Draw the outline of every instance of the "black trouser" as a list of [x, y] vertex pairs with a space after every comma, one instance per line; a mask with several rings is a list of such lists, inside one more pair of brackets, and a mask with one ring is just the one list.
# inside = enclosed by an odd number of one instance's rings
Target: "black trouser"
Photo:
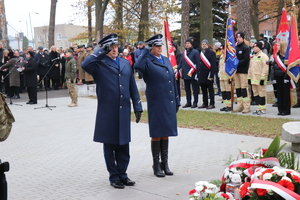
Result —
[[52, 85], [53, 89], [58, 90], [59, 89], [60, 79], [51, 79], [52, 83]]
[[191, 104], [191, 87], [192, 85], [193, 95], [194, 99], [193, 104], [198, 104], [199, 87], [199, 86], [196, 80], [194, 79], [184, 79], [184, 81], [186, 96], [187, 104]]
[[120, 180], [128, 178], [126, 172], [129, 162], [130, 158], [129, 151], [129, 143], [125, 145], [109, 144], [103, 144], [105, 163], [106, 161], [106, 166], [108, 171], [110, 175], [109, 180], [111, 183]]
[[[40, 90], [44, 85], [45, 88], [49, 88], [50, 84], [50, 81], [48, 77], [46, 76], [45, 78], [45, 75], [39, 75], [40, 78], [39, 83], [40, 83], [39, 86]], [[43, 84], [42, 81], [41, 80], [43, 80]]]
[[180, 83], [180, 79], [179, 77], [177, 81], [176, 79], [176, 85], [179, 98], [180, 101], [181, 93]]
[[19, 92], [21, 93], [25, 91], [25, 81], [24, 74], [21, 73], [20, 76], [20, 85]]
[[37, 103], [37, 87], [27, 87], [28, 96], [29, 98], [29, 102]]
[[284, 83], [284, 77], [282, 76], [275, 76], [277, 87], [277, 96], [278, 102], [277, 100], [278, 105], [278, 109], [279, 113], [291, 114], [290, 113], [291, 109], [290, 108], [290, 82], [286, 83]]
[[204, 83], [200, 83], [201, 91], [202, 89], [203, 101], [203, 105], [209, 106], [208, 105], [208, 94], [209, 92], [210, 101], [210, 105], [215, 105], [214, 94], [213, 82], [208, 84]]
[[15, 86], [11, 86], [10, 89], [10, 95], [11, 97], [15, 96], [19, 96], [20, 87]]

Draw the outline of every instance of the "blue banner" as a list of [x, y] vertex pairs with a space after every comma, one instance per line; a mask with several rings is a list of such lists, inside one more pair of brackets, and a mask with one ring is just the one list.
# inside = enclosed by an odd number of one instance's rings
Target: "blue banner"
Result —
[[236, 56], [235, 44], [233, 26], [232, 19], [228, 18], [227, 25], [227, 30], [226, 52], [225, 71], [230, 78], [233, 76], [237, 68], [239, 61]]

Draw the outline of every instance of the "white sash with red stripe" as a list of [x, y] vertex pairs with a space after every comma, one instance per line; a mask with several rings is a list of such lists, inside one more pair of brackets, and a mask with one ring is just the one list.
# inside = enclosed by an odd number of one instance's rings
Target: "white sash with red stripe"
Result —
[[184, 54], [184, 58], [187, 63], [191, 68], [187, 75], [191, 77], [196, 70], [196, 64], [195, 64], [191, 61], [187, 55], [186, 51], [187, 52], [185, 49]]
[[200, 57], [203, 62], [207, 67], [209, 69], [211, 69], [211, 65], [207, 58], [205, 56], [203, 52], [201, 50]]
[[283, 72], [286, 72], [286, 67], [282, 61], [281, 60], [278, 54], [274, 59], [277, 64], [281, 69]]

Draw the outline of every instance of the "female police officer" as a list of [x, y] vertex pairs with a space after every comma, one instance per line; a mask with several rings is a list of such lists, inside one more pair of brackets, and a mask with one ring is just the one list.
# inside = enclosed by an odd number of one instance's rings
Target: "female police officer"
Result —
[[[179, 98], [176, 87], [175, 78], [169, 59], [161, 55], [163, 42], [162, 41], [162, 35], [158, 34], [145, 41], [147, 45], [143, 53], [135, 63], [134, 67], [143, 73], [143, 78], [146, 84], [146, 94], [148, 110], [149, 126], [151, 141], [151, 147], [153, 159], [153, 166], [154, 174], [158, 177], [163, 177], [166, 175], [173, 175], [168, 166], [168, 136], [177, 136], [177, 124], [176, 113], [180, 105]], [[159, 161], [159, 155], [161, 152], [161, 164]]]

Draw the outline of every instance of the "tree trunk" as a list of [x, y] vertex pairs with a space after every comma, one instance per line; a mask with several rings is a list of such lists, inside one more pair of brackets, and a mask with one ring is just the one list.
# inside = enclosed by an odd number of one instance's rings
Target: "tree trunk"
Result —
[[245, 39], [249, 41], [250, 40], [251, 32], [251, 25], [250, 27], [251, 21], [251, 1], [247, 0], [237, 0], [237, 18], [238, 20], [237, 25], [238, 31], [241, 31], [245, 33]]
[[204, 40], [202, 39], [207, 39], [211, 45], [213, 41], [213, 25], [212, 6], [212, 0], [200, 0], [200, 25], [201, 23], [200, 32], [200, 41]]
[[3, 48], [8, 48], [9, 46], [8, 42], [10, 41], [8, 41], [7, 28], [7, 24], [5, 11], [4, 0], [0, 0], [0, 42], [1, 40], [3, 44]]
[[96, 11], [95, 16], [96, 14], [95, 31], [96, 36], [95, 34], [96, 41], [98, 41], [102, 38], [103, 38], [104, 19], [105, 10], [106, 10], [109, 0], [96, 0], [95, 3]]
[[91, 44], [92, 42], [92, 10], [93, 0], [88, 0], [87, 4], [88, 14], [87, 12], [88, 16], [88, 43]]
[[124, 38], [123, 21], [123, 0], [116, 0], [116, 22], [118, 38], [119, 44], [121, 44], [121, 46], [124, 42]]
[[49, 27], [48, 42], [48, 46], [49, 48], [55, 44], [54, 42], [55, 34], [55, 22], [56, 6], [57, 0], [51, 0], [50, 17]]
[[258, 16], [259, 11], [258, 4], [260, 0], [252, 0], [252, 8], [253, 12], [251, 14], [251, 22], [254, 35], [254, 38], [259, 38], [259, 21]]
[[138, 41], [144, 41], [145, 39], [145, 33], [148, 27], [149, 14], [148, 5], [149, 0], [140, 0], [141, 6], [141, 12], [139, 24]]
[[180, 43], [181, 49], [180, 47], [181, 52], [183, 52], [185, 48], [185, 41], [188, 39], [189, 35], [189, 28], [190, 24], [189, 19], [190, 3], [189, 0], [182, 0], [182, 7], [181, 24], [181, 45]]

